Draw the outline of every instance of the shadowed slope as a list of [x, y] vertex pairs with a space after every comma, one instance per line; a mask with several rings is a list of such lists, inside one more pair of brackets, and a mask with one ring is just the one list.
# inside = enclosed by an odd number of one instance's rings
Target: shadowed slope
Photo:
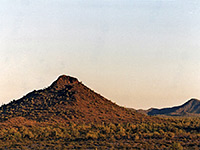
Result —
[[193, 116], [200, 115], [200, 101], [196, 99], [192, 99], [190, 100], [183, 104], [183, 105], [170, 108], [156, 109], [155, 108], [148, 110], [148, 115], [161, 115], [178, 116]]

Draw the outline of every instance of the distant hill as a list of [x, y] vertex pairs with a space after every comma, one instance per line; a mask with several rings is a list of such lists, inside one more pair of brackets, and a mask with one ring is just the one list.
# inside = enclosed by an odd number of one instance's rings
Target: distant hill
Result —
[[142, 111], [142, 112], [146, 112], [149, 115], [159, 115], [176, 116], [200, 116], [200, 100], [194, 99], [192, 99], [188, 101], [187, 102], [180, 106], [177, 106], [169, 108], [164, 108], [160, 109], [152, 108], [146, 111]]
[[[64, 75], [62, 75], [47, 88], [40, 90], [34, 90], [18, 100], [14, 100], [8, 104], [0, 107], [0, 122], [8, 120], [12, 118], [16, 118], [32, 120], [39, 122], [57, 122], [55, 121], [63, 122], [86, 123], [95, 122], [93, 123], [110, 122], [116, 123], [123, 122], [139, 122], [147, 120], [150, 120], [150, 117], [144, 116], [136, 111], [127, 109], [118, 105], [103, 97], [87, 87], [76, 79], [76, 78]], [[11, 119], [16, 122], [16, 119]]]

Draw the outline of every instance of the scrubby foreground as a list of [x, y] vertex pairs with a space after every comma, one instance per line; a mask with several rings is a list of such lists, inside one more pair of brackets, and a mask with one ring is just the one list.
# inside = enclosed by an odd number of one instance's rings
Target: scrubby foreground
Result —
[[111, 123], [91, 124], [79, 124], [79, 125], [72, 123], [67, 124], [63, 123], [41, 123], [25, 120], [22, 118], [17, 118], [12, 121], [0, 124], [0, 149], [96, 149], [120, 149], [124, 148], [131, 149], [137, 149], [200, 149], [200, 119], [196, 118], [178, 119], [172, 118], [168, 119], [164, 119], [162, 123], [133, 123], [115, 124]]

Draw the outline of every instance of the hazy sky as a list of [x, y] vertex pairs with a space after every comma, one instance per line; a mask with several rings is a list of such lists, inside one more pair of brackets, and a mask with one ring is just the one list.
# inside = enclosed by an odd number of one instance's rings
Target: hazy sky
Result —
[[177, 105], [181, 104], [192, 97], [200, 98], [200, 0], [95, 0], [0, 0], [0, 7], [0, 104], [19, 98], [33, 90], [49, 86], [59, 75], [64, 74], [76, 77], [86, 85], [107, 98], [123, 106], [137, 108], [163, 107]]

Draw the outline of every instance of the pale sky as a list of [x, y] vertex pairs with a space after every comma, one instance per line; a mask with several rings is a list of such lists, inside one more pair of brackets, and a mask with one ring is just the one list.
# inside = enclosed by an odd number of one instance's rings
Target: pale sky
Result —
[[17, 99], [35, 89], [40, 89], [49, 86], [59, 75], [64, 74], [76, 77], [86, 85], [107, 98], [120, 105], [137, 109], [142, 108], [159, 107], [157, 108], [179, 105], [193, 97], [200, 98], [200, 1], [198, 0], [96, 0], [0, 0], [0, 67], [1, 71], [0, 76], [0, 104], [7, 103], [13, 99]]

